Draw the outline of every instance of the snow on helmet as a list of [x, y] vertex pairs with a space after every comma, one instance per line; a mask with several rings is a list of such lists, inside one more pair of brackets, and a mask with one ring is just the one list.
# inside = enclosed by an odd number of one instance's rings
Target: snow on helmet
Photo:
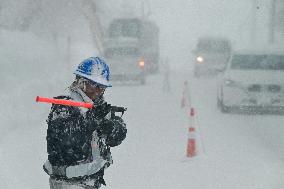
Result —
[[77, 68], [74, 73], [75, 75], [80, 76], [87, 79], [99, 84], [107, 87], [111, 87], [112, 86], [109, 81], [110, 73], [108, 65], [105, 62], [105, 61], [98, 57], [91, 57], [82, 61]]

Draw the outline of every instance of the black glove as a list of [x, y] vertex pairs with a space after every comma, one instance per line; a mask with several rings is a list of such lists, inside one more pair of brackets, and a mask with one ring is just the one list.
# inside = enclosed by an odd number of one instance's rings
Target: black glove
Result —
[[95, 107], [94, 106], [94, 110], [92, 110], [93, 115], [96, 119], [100, 119], [99, 120], [104, 118], [111, 110], [111, 105], [106, 103], [105, 101], [103, 104], [102, 102], [102, 104]]
[[110, 111], [111, 109], [111, 105], [105, 102], [100, 105], [93, 107], [95, 108], [89, 109], [86, 113], [85, 122], [89, 131], [92, 132], [96, 129], [97, 129], [100, 124], [102, 121]]
[[112, 134], [112, 130], [113, 131], [115, 126], [113, 122], [112, 121], [107, 119], [103, 119], [103, 120], [99, 125], [98, 129], [97, 130], [99, 136], [103, 136], [107, 137]]
[[98, 134], [100, 137], [104, 137], [106, 141], [106, 144], [110, 146], [111, 147], [117, 146], [118, 145], [125, 139], [127, 130], [126, 129], [125, 124], [121, 118], [116, 116], [114, 118], [110, 120], [106, 119], [103, 120], [100, 124], [97, 130]]

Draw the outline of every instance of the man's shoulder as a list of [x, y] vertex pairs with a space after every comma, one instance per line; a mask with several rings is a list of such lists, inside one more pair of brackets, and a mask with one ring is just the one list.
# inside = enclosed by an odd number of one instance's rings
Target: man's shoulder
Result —
[[[80, 114], [78, 107], [71, 106], [59, 104], [52, 104], [51, 110], [49, 118], [52, 120], [60, 118], [67, 118], [71, 116], [71, 117], [75, 115], [76, 114]], [[71, 97], [67, 95], [60, 95], [53, 98], [57, 99], [68, 100], [73, 100], [72, 97]]]

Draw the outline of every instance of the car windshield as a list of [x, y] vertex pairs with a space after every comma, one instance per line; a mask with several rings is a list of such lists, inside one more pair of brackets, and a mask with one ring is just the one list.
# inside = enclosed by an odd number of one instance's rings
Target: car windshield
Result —
[[284, 70], [284, 55], [235, 55], [232, 60], [231, 65], [231, 69], [251, 70]]
[[133, 19], [127, 19], [123, 20], [117, 20], [113, 21], [111, 25], [110, 24], [109, 32], [109, 36], [112, 37], [122, 36], [127, 37], [132, 37], [139, 38], [140, 34], [140, 24], [137, 20]]
[[138, 56], [139, 52], [138, 54], [138, 49], [136, 48], [129, 47], [125, 47], [123, 48], [117, 48], [109, 49], [105, 51], [105, 56], [109, 58], [117, 56]]

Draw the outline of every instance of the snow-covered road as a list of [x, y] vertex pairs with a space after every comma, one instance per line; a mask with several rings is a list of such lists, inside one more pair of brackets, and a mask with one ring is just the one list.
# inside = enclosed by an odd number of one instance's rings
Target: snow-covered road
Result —
[[[123, 94], [129, 98], [117, 99], [120, 103], [130, 106], [127, 115], [129, 129], [128, 139], [119, 149], [114, 151], [115, 165], [107, 173], [107, 180], [110, 180], [109, 188], [176, 188], [180, 189], [187, 188], [213, 188], [217, 189], [224, 188], [279, 188], [284, 186], [283, 152], [284, 140], [279, 136], [283, 131], [281, 124], [284, 120], [283, 116], [275, 115], [255, 115], [221, 114], [216, 107], [216, 79], [202, 79], [196, 80], [183, 74], [175, 74], [172, 78], [173, 93], [163, 93], [161, 89], [162, 79], [160, 75], [151, 77], [146, 87], [123, 87], [113, 89], [113, 94]], [[184, 80], [188, 80], [191, 87], [192, 103], [197, 112], [196, 121], [203, 144], [203, 149], [198, 149], [204, 152], [201, 158], [186, 162], [182, 161], [185, 155], [187, 131], [187, 123], [185, 111], [180, 109], [180, 102]]]
[[[162, 82], [163, 78], [161, 74], [154, 75], [147, 78], [147, 84], [143, 86], [114, 84], [113, 88], [106, 92], [106, 98], [111, 104], [128, 107], [124, 117], [129, 130], [126, 140], [119, 146], [112, 149], [114, 164], [105, 173], [107, 188], [140, 189], [168, 189], [183, 189], [188, 188], [201, 189], [205, 188], [220, 189], [278, 189], [284, 187], [284, 148], [283, 127], [284, 115], [274, 115], [221, 114], [216, 107], [216, 80], [211, 78], [195, 79], [190, 77], [190, 72], [185, 70], [181, 73], [172, 73], [171, 78], [171, 84], [172, 90], [169, 94], [162, 91]], [[0, 189], [49, 189], [48, 176], [42, 171], [42, 165], [46, 159], [46, 125], [45, 121], [49, 111], [50, 105], [34, 103], [36, 95], [51, 97], [59, 94], [70, 84], [73, 77], [70, 65], [60, 64], [60, 69], [58, 62], [63, 62], [54, 52], [54, 45], [47, 43], [41, 44], [35, 35], [17, 33], [13, 34], [7, 33], [5, 38], [1, 38], [3, 45], [9, 47], [10, 42], [15, 36], [23, 39], [17, 46], [23, 53], [17, 53], [13, 48], [1, 49], [0, 54], [4, 66], [1, 71], [1, 82], [2, 86], [0, 124], [1, 133], [0, 144]], [[188, 119], [185, 110], [180, 108], [184, 80], [188, 80], [191, 91], [192, 103], [196, 111], [196, 125], [200, 136], [198, 142], [204, 144], [198, 150], [202, 152], [198, 158], [191, 160], [185, 158], [186, 152]], [[72, 62], [77, 62], [93, 51], [88, 47], [82, 56], [72, 57]], [[65, 66], [69, 69], [61, 69]]]
[[[274, 115], [259, 115], [221, 114], [216, 107], [216, 88], [214, 79], [193, 79], [185, 74], [175, 73], [171, 79], [172, 90], [169, 94], [162, 91], [162, 75], [149, 76], [146, 86], [134, 86], [115, 85], [106, 95], [107, 100], [113, 104], [126, 106], [128, 109], [124, 116], [128, 126], [128, 136], [122, 145], [113, 149], [114, 164], [106, 172], [107, 188], [138, 188], [157, 189], [174, 188], [178, 189], [193, 188], [210, 188], [219, 189], [226, 188], [263, 189], [280, 188], [284, 187], [284, 171], [283, 154], [284, 141], [281, 135], [284, 130], [281, 124], [284, 120], [284, 116]], [[48, 188], [48, 176], [40, 169], [46, 158], [45, 135], [46, 129], [45, 120], [49, 110], [49, 105], [33, 104], [33, 109], [31, 113], [35, 114], [35, 109], [39, 109], [35, 117], [21, 117], [23, 125], [3, 136], [0, 145], [1, 156], [0, 177], [3, 181], [0, 186], [7, 189], [17, 189]], [[184, 80], [188, 80], [191, 89], [192, 103], [196, 110], [196, 124], [203, 146], [199, 157], [189, 161], [185, 157], [188, 124], [185, 110], [180, 108], [180, 103]], [[56, 86], [63, 89], [65, 86]]]

